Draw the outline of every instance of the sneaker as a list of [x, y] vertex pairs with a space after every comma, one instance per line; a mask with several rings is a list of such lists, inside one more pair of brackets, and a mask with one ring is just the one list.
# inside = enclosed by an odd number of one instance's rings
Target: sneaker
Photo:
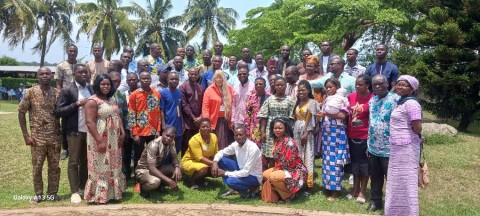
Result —
[[353, 175], [350, 175], [349, 180], [349, 184], [352, 185], [354, 184], [354, 179]]
[[66, 150], [62, 150], [60, 157], [61, 160], [65, 160], [68, 156], [68, 151]]
[[76, 204], [82, 203], [81, 202], [81, 198], [79, 194], [77, 193], [75, 193], [71, 195], [71, 203]]
[[234, 195], [234, 191], [232, 190], [230, 190], [225, 193], [220, 196], [223, 197], [225, 197], [223, 198]]

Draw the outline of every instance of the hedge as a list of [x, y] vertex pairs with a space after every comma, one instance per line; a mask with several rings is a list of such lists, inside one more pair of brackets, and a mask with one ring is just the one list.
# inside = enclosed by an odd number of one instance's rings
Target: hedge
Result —
[[[19, 78], [5, 77], [1, 77], [0, 79], [2, 84], [6, 86], [7, 89], [18, 88], [20, 87], [20, 83], [22, 83], [26, 86], [32, 86], [38, 84], [38, 80], [33, 78]], [[54, 79], [52, 79], [51, 82], [51, 86], [54, 87], [56, 86], [56, 83]]]

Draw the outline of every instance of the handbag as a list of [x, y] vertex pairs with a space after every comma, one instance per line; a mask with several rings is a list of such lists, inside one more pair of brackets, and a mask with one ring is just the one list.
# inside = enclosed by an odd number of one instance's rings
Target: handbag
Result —
[[[419, 169], [418, 184], [420, 188], [424, 188], [427, 187], [430, 182], [429, 177], [429, 171], [427, 163], [425, 159], [425, 155], [423, 153], [423, 140], [422, 138], [421, 147], [421, 159], [420, 157], [421, 162], [419, 164]], [[423, 163], [422, 161], [423, 158]]]
[[279, 196], [278, 194], [274, 189], [269, 180], [267, 180], [263, 185], [261, 193], [262, 199], [264, 202], [269, 203], [273, 203], [278, 202], [279, 198]]

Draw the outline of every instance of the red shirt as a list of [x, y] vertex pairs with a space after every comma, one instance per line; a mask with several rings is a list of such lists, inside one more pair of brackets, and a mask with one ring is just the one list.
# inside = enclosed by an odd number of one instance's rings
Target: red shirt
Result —
[[363, 139], [368, 139], [369, 117], [369, 110], [368, 101], [375, 95], [371, 94], [364, 98], [360, 98], [357, 94], [357, 92], [353, 92], [347, 97], [350, 105], [350, 110], [352, 114], [348, 117], [347, 136], [348, 138]]

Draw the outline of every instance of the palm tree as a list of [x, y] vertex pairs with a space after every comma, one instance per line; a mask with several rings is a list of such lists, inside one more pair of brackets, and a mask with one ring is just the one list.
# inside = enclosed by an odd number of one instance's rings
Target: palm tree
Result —
[[34, 34], [35, 28], [35, 14], [31, 7], [30, 0], [0, 0], [0, 31], [3, 31], [3, 41], [7, 40], [10, 47], [14, 47], [21, 43], [22, 43], [22, 48], [24, 48], [25, 42]]
[[238, 13], [232, 8], [219, 7], [220, 0], [189, 0], [188, 7], [186, 8], [183, 16], [185, 25], [183, 29], [187, 31], [187, 40], [191, 40], [195, 36], [200, 33], [202, 38], [202, 49], [206, 49], [209, 44], [213, 44], [213, 42], [218, 41], [218, 33], [224, 36], [228, 35], [228, 31], [234, 28], [236, 24], [236, 20], [238, 17]]
[[[152, 1], [147, 0], [147, 7], [145, 9], [135, 2], [132, 2], [132, 12], [140, 18], [138, 34], [139, 40], [138, 45], [141, 46], [152, 43], [157, 43], [162, 47], [162, 51], [161, 55], [164, 60], [167, 56], [170, 60], [174, 57], [176, 48], [181, 45], [186, 43], [186, 38], [184, 32], [176, 29], [173, 27], [180, 25], [183, 19], [179, 16], [167, 18], [168, 15], [173, 7], [171, 1], [172, 0], [155, 0], [152, 6]], [[137, 49], [137, 56], [143, 49]]]
[[75, 12], [79, 14], [78, 21], [81, 25], [77, 36], [78, 41], [81, 32], [86, 33], [92, 42], [92, 46], [95, 44], [102, 44], [105, 50], [105, 57], [109, 60], [114, 52], [118, 53], [123, 45], [131, 44], [135, 44], [135, 34], [136, 30], [135, 26], [135, 22], [129, 19], [129, 11], [131, 11], [131, 7], [127, 6], [120, 7], [121, 0], [97, 0], [96, 3], [88, 2], [90, 3], [78, 3], [75, 7]]
[[41, 56], [40, 65], [41, 67], [44, 66], [46, 52], [48, 52], [52, 43], [57, 40], [59, 36], [65, 47], [72, 43], [73, 41], [70, 36], [70, 32], [72, 31], [72, 22], [70, 21], [70, 17], [73, 11], [73, 6], [75, 2], [72, 0], [47, 0], [45, 1], [36, 1], [35, 7], [36, 15], [36, 27], [39, 39], [39, 42], [32, 48], [35, 52], [39, 52]]

